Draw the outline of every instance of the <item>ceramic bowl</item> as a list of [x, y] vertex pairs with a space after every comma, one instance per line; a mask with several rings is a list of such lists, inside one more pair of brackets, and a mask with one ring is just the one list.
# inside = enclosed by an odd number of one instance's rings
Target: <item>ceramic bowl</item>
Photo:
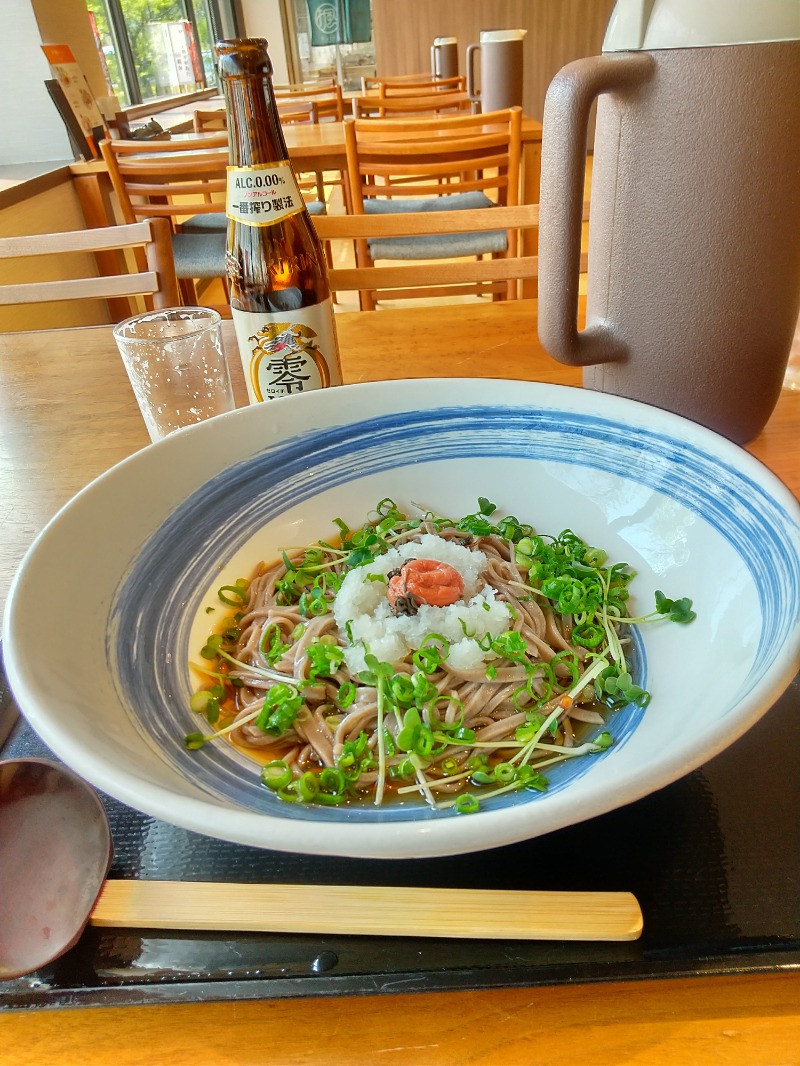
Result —
[[[271, 849], [346, 856], [421, 857], [471, 852], [549, 833], [631, 802], [686, 774], [732, 743], [769, 709], [800, 668], [800, 507], [783, 485], [750, 455], [719, 436], [670, 414], [607, 394], [519, 381], [450, 379], [360, 384], [271, 402], [219, 416], [140, 451], [91, 484], [60, 512], [34, 542], [13, 583], [6, 614], [6, 662], [13, 691], [32, 726], [62, 760], [96, 787], [149, 815], [210, 836]], [[219, 585], [278, 555], [281, 548], [333, 536], [335, 516], [357, 525], [386, 496], [453, 515], [473, 512], [481, 495], [545, 533], [570, 528], [636, 570], [633, 604], [649, 610], [656, 590], [693, 600], [697, 616], [689, 626], [659, 623], [637, 631], [637, 680], [653, 694], [647, 709], [627, 707], [611, 719], [615, 742], [605, 753], [573, 761], [551, 773], [548, 792], [507, 793], [467, 815], [416, 805], [330, 808], [284, 804], [259, 783], [257, 766], [226, 743], [187, 752], [182, 738], [199, 727], [188, 705], [194, 682], [189, 669], [207, 603]]]

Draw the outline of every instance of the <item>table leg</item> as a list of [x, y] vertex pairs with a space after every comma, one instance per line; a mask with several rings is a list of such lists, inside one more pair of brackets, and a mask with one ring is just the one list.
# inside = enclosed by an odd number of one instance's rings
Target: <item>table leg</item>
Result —
[[[98, 228], [117, 224], [111, 194], [112, 190], [109, 176], [104, 170], [82, 175], [73, 175], [73, 182], [86, 223], [87, 228]], [[103, 277], [119, 274], [118, 252], [112, 251], [94, 253], [98, 270]], [[109, 298], [107, 302], [110, 314], [116, 322], [132, 314], [130, 301], [124, 298]]]

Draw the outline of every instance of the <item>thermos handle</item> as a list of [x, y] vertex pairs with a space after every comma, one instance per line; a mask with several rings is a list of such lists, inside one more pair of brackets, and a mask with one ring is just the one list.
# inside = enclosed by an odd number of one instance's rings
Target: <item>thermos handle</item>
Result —
[[541, 343], [551, 356], [567, 365], [584, 366], [624, 359], [627, 355], [626, 347], [615, 334], [613, 323], [604, 322], [577, 332], [577, 320], [586, 152], [590, 108], [596, 97], [603, 93], [635, 89], [650, 77], [655, 67], [652, 57], [645, 53], [623, 54], [614, 53], [578, 60], [564, 67], [552, 81], [546, 96], [543, 125], [539, 233], [539, 293], [538, 330]]
[[474, 55], [481, 47], [479, 43], [467, 45], [466, 56], [467, 92], [470, 98], [474, 102], [480, 102], [480, 93], [475, 92], [474, 65]]
[[433, 44], [431, 47], [431, 69], [432, 75], [435, 79], [437, 77], [437, 73], [436, 52], [439, 45]]

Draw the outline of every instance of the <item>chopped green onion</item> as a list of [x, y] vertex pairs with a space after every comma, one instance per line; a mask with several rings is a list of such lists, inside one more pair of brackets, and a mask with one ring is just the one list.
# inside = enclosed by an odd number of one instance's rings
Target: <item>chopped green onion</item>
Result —
[[218, 589], [218, 598], [228, 606], [239, 607], [247, 606], [248, 596], [249, 583], [243, 579], [239, 579], [235, 585], [226, 585]]
[[307, 771], [300, 776], [295, 782], [295, 789], [300, 800], [304, 802], [310, 802], [317, 798], [320, 790], [319, 776], [311, 771]]
[[517, 772], [515, 767], [508, 763], [501, 763], [494, 767], [494, 777], [497, 782], [501, 784], [506, 784], [514, 780]]
[[263, 765], [261, 773], [261, 780], [264, 785], [272, 790], [277, 791], [284, 789], [289, 784], [292, 779], [292, 772], [288, 765], [282, 760], [275, 760]]
[[343, 795], [347, 789], [348, 783], [347, 778], [341, 770], [329, 767], [325, 767], [319, 774], [319, 786], [322, 791], [336, 796]]
[[351, 706], [354, 702], [357, 690], [354, 682], [346, 681], [340, 685], [336, 699], [336, 703], [341, 709], [345, 709]]

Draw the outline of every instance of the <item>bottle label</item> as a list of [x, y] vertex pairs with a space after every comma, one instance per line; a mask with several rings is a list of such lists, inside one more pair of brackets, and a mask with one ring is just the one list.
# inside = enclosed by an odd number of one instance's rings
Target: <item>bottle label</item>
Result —
[[318, 304], [287, 312], [272, 313], [252, 312], [232, 309], [233, 320], [245, 375], [250, 402], [254, 403], [341, 384], [341, 377], [331, 299]]
[[226, 209], [228, 218], [252, 226], [268, 226], [305, 210], [305, 203], [297, 184], [293, 169], [289, 161], [282, 161], [277, 163], [244, 167], [228, 166], [227, 171]]

